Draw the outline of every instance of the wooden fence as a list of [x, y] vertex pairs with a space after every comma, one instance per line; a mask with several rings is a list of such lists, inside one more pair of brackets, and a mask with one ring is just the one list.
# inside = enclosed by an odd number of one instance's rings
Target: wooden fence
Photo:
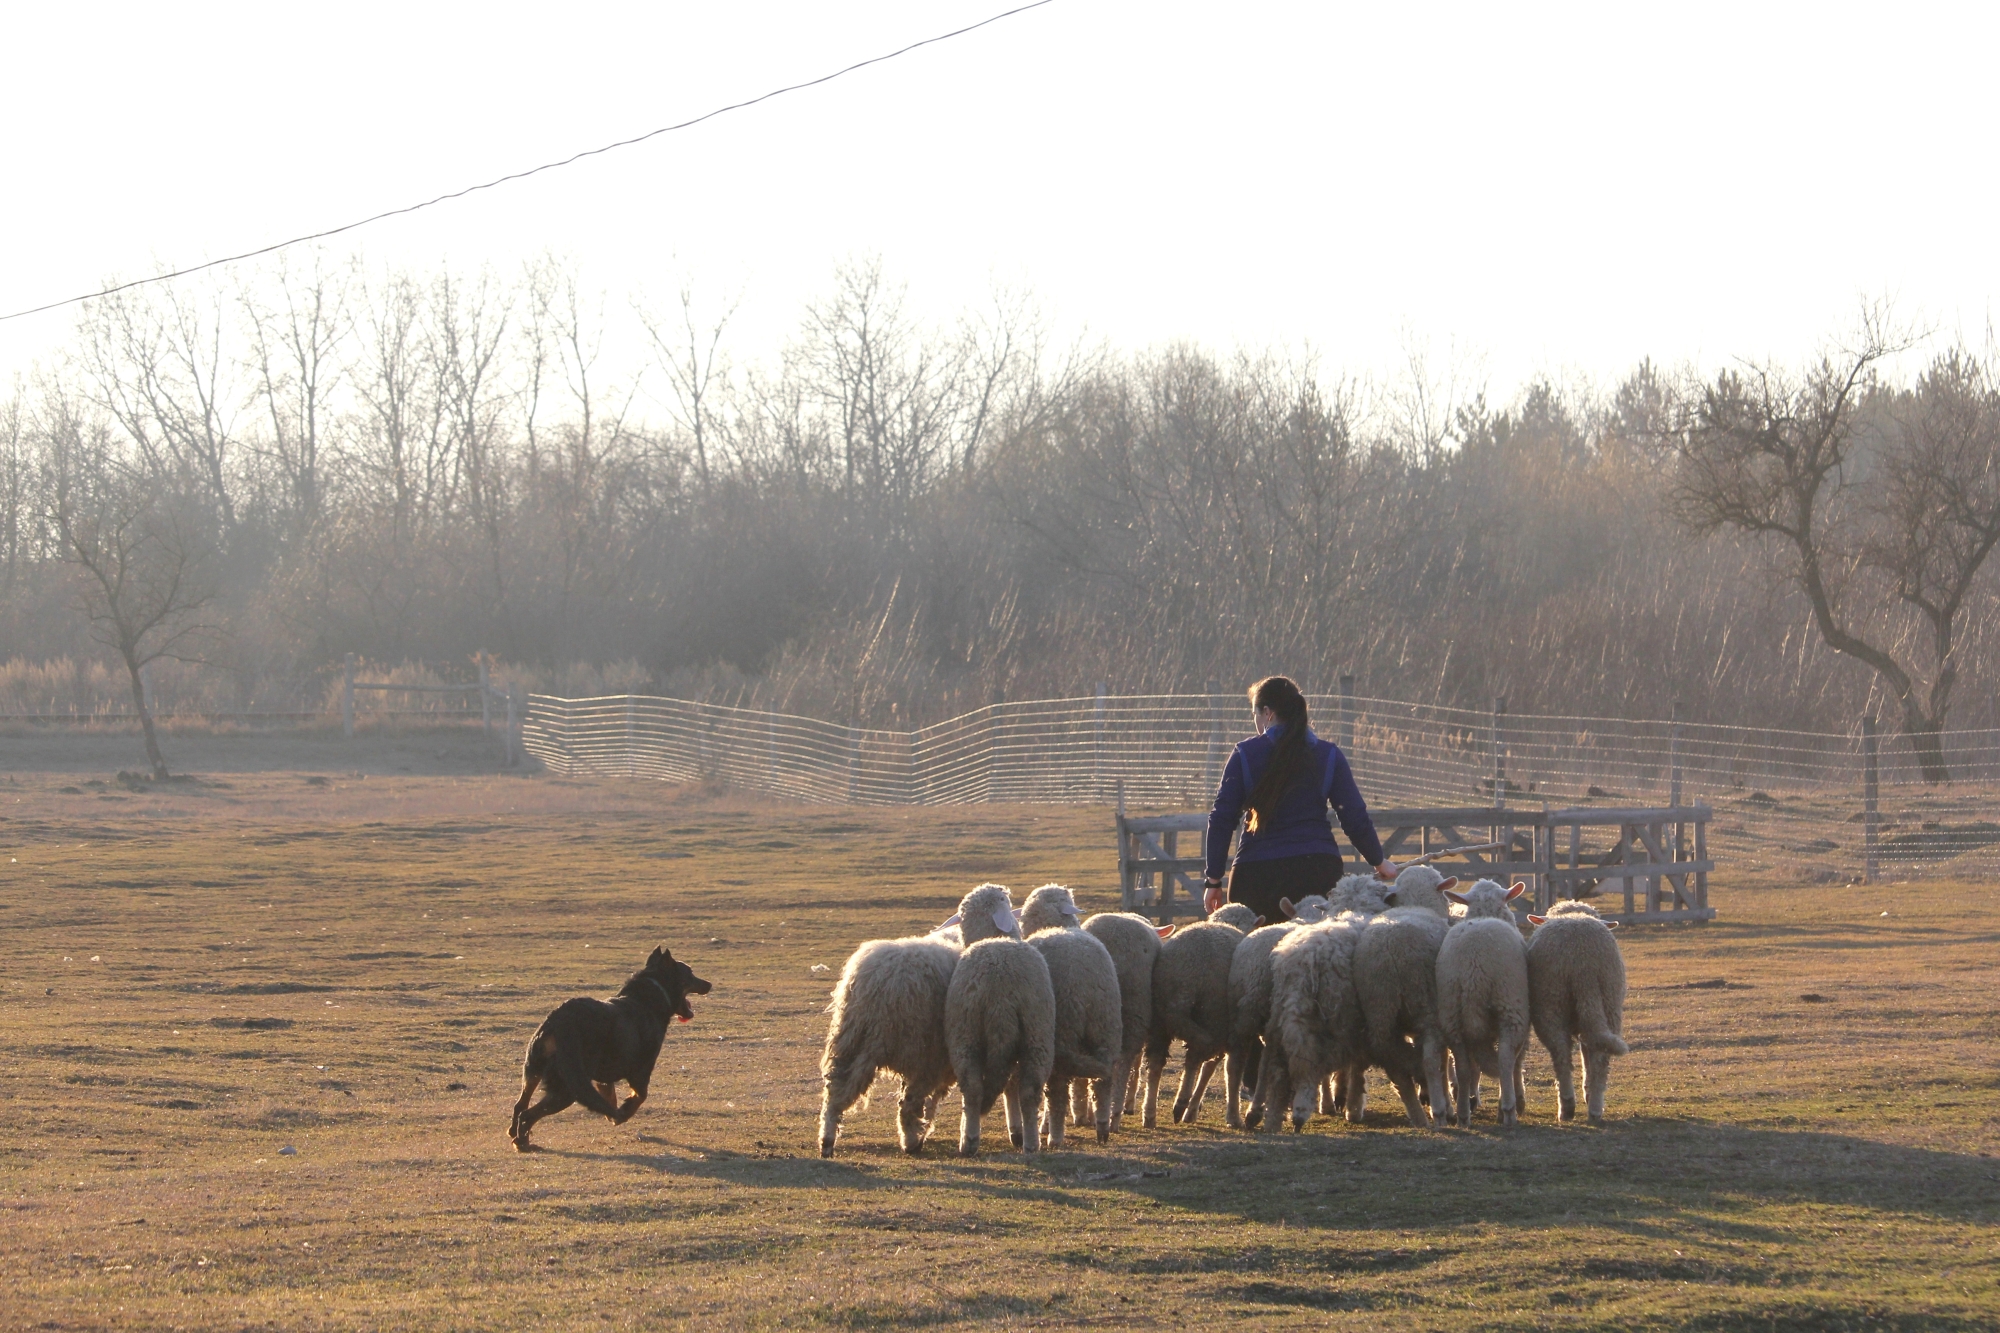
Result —
[[[1708, 881], [1715, 864], [1708, 858], [1707, 827], [1713, 813], [1706, 804], [1649, 808], [1578, 808], [1532, 811], [1490, 807], [1379, 810], [1371, 813], [1386, 855], [1396, 861], [1455, 846], [1499, 841], [1503, 848], [1433, 861], [1445, 875], [1526, 882], [1531, 890], [1517, 911], [1543, 913], [1558, 899], [1619, 897], [1597, 904], [1604, 919], [1633, 924], [1711, 921], [1716, 915], [1708, 900]], [[1154, 915], [1162, 924], [1202, 915], [1202, 841], [1208, 820], [1203, 812], [1128, 817], [1121, 809], [1116, 815], [1122, 909]], [[1343, 856], [1358, 868], [1362, 864], [1351, 848], [1343, 845]], [[1193, 834], [1194, 847], [1181, 847], [1183, 834]]]

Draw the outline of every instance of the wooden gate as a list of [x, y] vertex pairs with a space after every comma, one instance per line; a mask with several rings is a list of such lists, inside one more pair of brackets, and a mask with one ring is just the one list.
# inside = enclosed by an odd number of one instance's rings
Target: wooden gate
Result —
[[[1717, 916], [1708, 901], [1708, 880], [1715, 864], [1708, 859], [1706, 831], [1713, 810], [1701, 804], [1652, 808], [1580, 808], [1532, 811], [1485, 807], [1381, 809], [1370, 813], [1388, 857], [1399, 861], [1451, 847], [1499, 841], [1503, 848], [1433, 861], [1444, 875], [1526, 882], [1531, 890], [1517, 911], [1543, 913], [1561, 899], [1603, 900], [1608, 888], [1622, 896], [1594, 903], [1605, 918], [1625, 924], [1704, 922]], [[1121, 809], [1116, 815], [1122, 910], [1145, 913], [1164, 923], [1203, 916], [1200, 841], [1208, 825], [1206, 812], [1128, 817]], [[1359, 868], [1358, 854], [1341, 840], [1343, 858]], [[1193, 855], [1182, 855], [1182, 834], [1194, 834]]]

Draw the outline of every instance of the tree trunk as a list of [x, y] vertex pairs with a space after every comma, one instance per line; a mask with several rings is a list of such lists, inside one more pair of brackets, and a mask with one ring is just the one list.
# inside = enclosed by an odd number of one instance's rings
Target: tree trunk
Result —
[[121, 653], [128, 668], [135, 705], [140, 717], [148, 759], [154, 781], [166, 781], [170, 776], [157, 740], [153, 717], [147, 704], [142, 676], [142, 666], [134, 653]]
[[1916, 761], [1923, 766], [1925, 783], [1951, 783], [1952, 775], [1944, 763], [1944, 719], [1940, 717], [1926, 717], [1914, 699], [1903, 699], [1902, 704], [1902, 734], [1910, 739], [1910, 747], [1916, 751]]

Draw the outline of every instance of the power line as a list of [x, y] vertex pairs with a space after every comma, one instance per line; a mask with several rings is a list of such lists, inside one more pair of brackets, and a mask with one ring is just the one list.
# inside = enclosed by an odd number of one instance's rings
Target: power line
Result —
[[153, 283], [162, 282], [348, 232], [373, 223], [416, 211], [647, 141], [665, 134], [689, 128], [727, 113], [747, 108], [783, 95], [819, 86], [848, 74], [969, 33], [1055, 1], [1033, 0], [972, 24], [916, 42], [810, 80], [781, 87], [749, 99], [722, 106], [694, 118], [464, 188], [411, 205], [385, 211], [346, 224], [267, 245], [246, 252], [139, 279], [0, 316], [0, 323], [41, 313]]

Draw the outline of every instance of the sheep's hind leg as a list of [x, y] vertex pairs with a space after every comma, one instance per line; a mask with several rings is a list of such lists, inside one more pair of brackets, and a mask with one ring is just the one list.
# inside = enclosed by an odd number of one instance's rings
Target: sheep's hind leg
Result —
[[1584, 1081], [1588, 1117], [1593, 1124], [1603, 1121], [1611, 1053], [1603, 1050], [1593, 1050], [1586, 1047], [1584, 1053]]
[[1575, 1056], [1575, 1045], [1569, 1034], [1563, 1033], [1557, 1041], [1547, 1044], [1554, 1069], [1558, 1100], [1557, 1121], [1566, 1123], [1574, 1119], [1576, 1108], [1574, 1060]]
[[836, 1138], [844, 1113], [873, 1083], [875, 1067], [865, 1061], [853, 1060], [846, 1063], [837, 1063], [825, 1073], [822, 1109], [820, 1120], [820, 1155], [824, 1158], [833, 1157]]
[[1346, 1120], [1352, 1124], [1363, 1124], [1365, 1120], [1367, 1102], [1366, 1081], [1366, 1065], [1356, 1064], [1340, 1072], [1336, 1088], [1336, 1104], [1343, 1108]]
[[1434, 1039], [1425, 1042], [1421, 1056], [1425, 1095], [1433, 1126], [1442, 1127], [1450, 1123], [1453, 1114], [1452, 1097], [1445, 1073], [1446, 1059], [1441, 1042]]
[[1058, 1078], [1051, 1078], [1047, 1088], [1046, 1102], [1047, 1144], [1053, 1150], [1060, 1150], [1064, 1145], [1067, 1113], [1071, 1108], [1065, 1106], [1065, 1095], [1071, 1083], [1081, 1081]]
[[[1023, 1133], [1018, 1143], [1024, 1154], [1034, 1154], [1040, 1150], [1044, 1118], [1043, 1080], [1034, 1078], [1017, 1078], [1010, 1091], [1010, 1103], [1014, 1106], [1023, 1126]], [[1047, 1116], [1053, 1141], [1059, 1148], [1061, 1144], [1061, 1104], [1059, 1098]]]
[[1140, 1087], [1144, 1062], [1142, 1058], [1143, 1052], [1138, 1052], [1127, 1058], [1124, 1086], [1119, 1098], [1116, 1114], [1121, 1117], [1131, 1113], [1132, 1109], [1140, 1104]]
[[958, 1152], [962, 1156], [971, 1156], [977, 1154], [981, 1133], [982, 1088], [977, 1074], [968, 1079], [962, 1076], [959, 1080], [962, 1109]]
[[1207, 1087], [1217, 1065], [1221, 1063], [1220, 1056], [1197, 1062], [1192, 1048], [1188, 1048], [1186, 1063], [1180, 1089], [1175, 1102], [1175, 1121], [1183, 1123], [1194, 1123], [1198, 1118]]
[[1242, 1129], [1242, 1120], [1240, 1088], [1250, 1062], [1247, 1048], [1232, 1047], [1225, 1056], [1225, 1123], [1229, 1128]]
[[1021, 1080], [1018, 1068], [1008, 1082], [1003, 1093], [1005, 1116], [1012, 1145], [1018, 1148], [1024, 1145], [1024, 1123], [1022, 1114], [1020, 1092]]
[[1500, 1085], [1499, 1123], [1505, 1128], [1518, 1124], [1519, 1106], [1517, 1098], [1517, 1082], [1519, 1074], [1519, 1061], [1514, 1043], [1503, 1035], [1498, 1044], [1498, 1067], [1496, 1078]]
[[1389, 1075], [1400, 1096], [1409, 1122], [1413, 1127], [1430, 1128], [1432, 1123], [1430, 1115], [1418, 1096], [1417, 1079], [1406, 1071], [1394, 1071]]
[[[1091, 1122], [1092, 1117], [1090, 1092], [1091, 1086], [1090, 1080], [1082, 1078], [1069, 1080], [1069, 1114], [1071, 1123], [1080, 1126]], [[1055, 1103], [1060, 1108], [1061, 1098], [1056, 1096]]]
[[1170, 1040], [1155, 1038], [1149, 1044], [1146, 1051], [1145, 1080], [1142, 1107], [1142, 1123], [1144, 1128], [1151, 1129], [1156, 1127], [1159, 1086], [1170, 1046]]
[[1463, 1129], [1470, 1129], [1477, 1094], [1479, 1073], [1468, 1048], [1454, 1047], [1451, 1052], [1454, 1076], [1456, 1080], [1455, 1096], [1458, 1126]]

